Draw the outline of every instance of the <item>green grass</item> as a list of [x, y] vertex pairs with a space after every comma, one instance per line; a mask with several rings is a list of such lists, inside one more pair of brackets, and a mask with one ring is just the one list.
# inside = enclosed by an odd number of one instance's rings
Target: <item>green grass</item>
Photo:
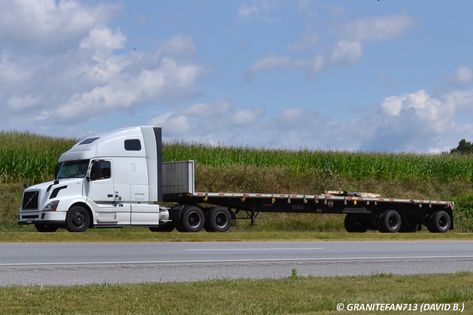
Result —
[[[288, 278], [279, 280], [222, 280], [181, 283], [113, 285], [108, 284], [65, 287], [57, 286], [43, 286], [9, 287], [0, 288], [0, 309], [6, 314], [172, 314], [341, 314], [335, 309], [338, 303], [418, 303], [464, 303], [465, 315], [473, 311], [473, 273], [461, 273], [438, 275], [397, 276], [389, 274], [377, 274], [370, 276], [344, 277], [299, 277], [296, 270], [288, 270]], [[401, 312], [389, 312], [389, 314], [398, 314]]]
[[207, 232], [191, 233], [182, 233], [175, 231], [168, 233], [154, 233], [145, 228], [99, 229], [90, 229], [83, 233], [70, 233], [64, 230], [53, 233], [38, 233], [31, 227], [0, 232], [0, 242], [32, 243], [37, 242], [202, 242], [206, 241], [215, 242], [258, 241], [345, 241], [350, 240], [355, 241], [369, 241], [416, 240], [420, 241], [424, 240], [473, 240], [473, 233], [463, 233], [449, 232], [445, 234], [438, 234], [425, 232], [421, 232], [404, 234], [399, 233], [393, 234], [384, 234], [377, 232], [357, 233], [339, 232], [327, 231], [329, 232], [306, 231], [282, 231], [274, 229], [242, 228], [237, 228], [225, 233], [211, 233]]

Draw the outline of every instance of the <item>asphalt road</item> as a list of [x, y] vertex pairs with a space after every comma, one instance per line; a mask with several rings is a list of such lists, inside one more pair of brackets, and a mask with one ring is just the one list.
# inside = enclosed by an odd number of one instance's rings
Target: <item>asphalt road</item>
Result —
[[0, 244], [0, 286], [36, 284], [67, 285], [97, 283], [125, 283], [190, 281], [221, 278], [276, 278], [289, 277], [292, 269], [296, 269], [299, 275], [331, 276], [336, 275], [362, 275], [380, 273], [411, 274], [426, 273], [443, 273], [461, 271], [473, 271], [473, 241], [386, 241], [378, 242], [356, 241], [341, 242], [328, 241], [326, 242], [263, 242], [135, 243], [72, 243]]

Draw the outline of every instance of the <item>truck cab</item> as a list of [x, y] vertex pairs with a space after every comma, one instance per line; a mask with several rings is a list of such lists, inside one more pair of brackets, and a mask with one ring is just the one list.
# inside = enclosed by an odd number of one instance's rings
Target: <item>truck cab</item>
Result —
[[156, 226], [169, 220], [168, 210], [160, 207], [158, 203], [162, 195], [160, 182], [161, 174], [161, 128], [146, 126], [122, 129], [86, 138], [74, 145], [71, 149], [60, 156], [56, 169], [54, 181], [39, 184], [26, 188], [23, 193], [22, 203], [18, 216], [18, 224], [34, 224], [37, 230], [43, 232], [54, 231], [61, 227], [65, 227], [70, 231], [79, 232], [91, 227], [105, 227], [135, 225]]

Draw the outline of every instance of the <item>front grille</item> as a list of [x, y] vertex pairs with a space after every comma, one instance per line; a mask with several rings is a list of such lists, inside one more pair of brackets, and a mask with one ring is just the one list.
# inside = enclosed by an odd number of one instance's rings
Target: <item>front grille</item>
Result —
[[39, 192], [38, 190], [35, 190], [31, 191], [25, 191], [23, 195], [22, 209], [25, 210], [34, 210], [38, 209], [38, 200]]

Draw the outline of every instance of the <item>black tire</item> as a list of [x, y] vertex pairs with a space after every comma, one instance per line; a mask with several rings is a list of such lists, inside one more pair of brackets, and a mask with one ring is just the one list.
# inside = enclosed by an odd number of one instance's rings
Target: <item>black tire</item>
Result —
[[394, 233], [399, 231], [402, 225], [402, 220], [400, 214], [395, 210], [386, 210], [379, 216], [377, 222], [379, 231], [383, 233]]
[[153, 232], [170, 232], [174, 230], [175, 226], [172, 222], [166, 222], [168, 223], [163, 223], [156, 227], [149, 227], [149, 230]]
[[230, 212], [227, 208], [213, 207], [208, 212], [206, 218], [206, 230], [210, 232], [225, 232], [231, 227], [232, 216]]
[[363, 215], [352, 213], [345, 215], [344, 225], [347, 232], [352, 232], [363, 233], [367, 231], [369, 227], [369, 220], [365, 217]]
[[428, 230], [433, 233], [444, 233], [448, 231], [451, 227], [451, 218], [449, 214], [445, 211], [443, 210], [439, 210], [434, 212], [430, 215], [428, 219], [427, 226]]
[[194, 206], [186, 206], [182, 211], [180, 221], [177, 227], [178, 231], [183, 232], [199, 232], [204, 227], [205, 221], [205, 217], [200, 207]]
[[80, 206], [74, 206], [68, 210], [66, 217], [66, 227], [69, 232], [83, 232], [90, 226], [91, 218], [87, 210]]
[[53, 224], [35, 224], [35, 227], [38, 232], [54, 232], [58, 230], [58, 226]]
[[412, 222], [408, 221], [405, 219], [403, 219], [402, 222], [401, 226], [399, 230], [400, 233], [413, 233], [417, 231], [419, 226], [419, 224]]

